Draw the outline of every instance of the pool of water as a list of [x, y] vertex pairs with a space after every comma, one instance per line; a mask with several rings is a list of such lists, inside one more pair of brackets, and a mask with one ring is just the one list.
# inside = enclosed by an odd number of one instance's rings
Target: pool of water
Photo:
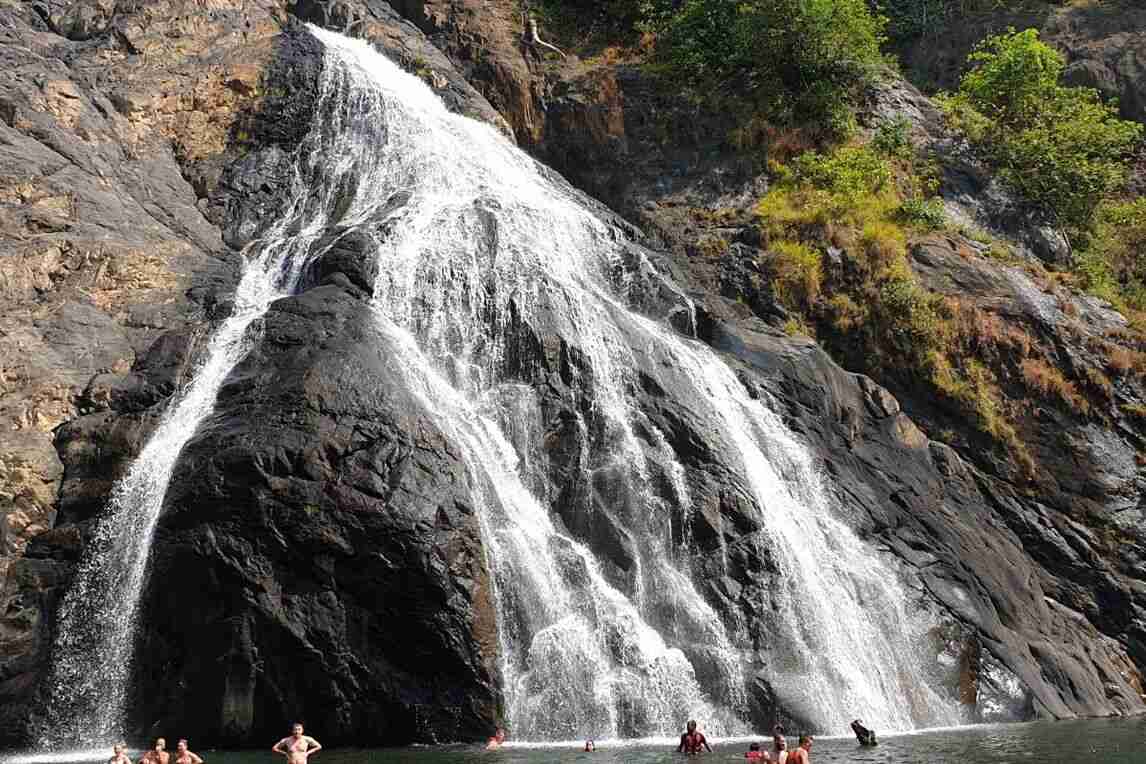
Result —
[[[878, 748], [861, 749], [851, 737], [819, 737], [811, 750], [813, 762], [875, 762], [901, 764], [1024, 764], [1084, 761], [1088, 764], [1146, 764], [1146, 716], [1128, 719], [1090, 720], [971, 726], [882, 737]], [[442, 764], [446, 763], [565, 764], [655, 764], [682, 760], [673, 750], [674, 740], [644, 740], [640, 741], [600, 741], [596, 753], [581, 752], [582, 743], [546, 744], [509, 743], [500, 751], [487, 752], [476, 746], [445, 746], [392, 749], [326, 749], [315, 757], [316, 764]], [[3, 764], [68, 764], [72, 762], [106, 761], [111, 751], [62, 754], [0, 755]], [[268, 741], [267, 749], [258, 751], [198, 751], [209, 764], [249, 764], [283, 761], [268, 751], [273, 741]], [[751, 738], [712, 741], [714, 752], [700, 756], [705, 762], [740, 762]]]

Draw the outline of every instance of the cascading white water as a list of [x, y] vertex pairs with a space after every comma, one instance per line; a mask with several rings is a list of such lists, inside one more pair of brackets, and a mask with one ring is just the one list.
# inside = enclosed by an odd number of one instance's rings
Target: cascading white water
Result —
[[354, 224], [355, 209], [346, 210], [345, 199], [359, 179], [375, 177], [388, 158], [371, 150], [384, 140], [384, 124], [365, 119], [359, 100], [372, 98], [346, 70], [335, 65], [323, 67], [315, 108], [314, 124], [296, 151], [289, 200], [282, 214], [259, 240], [250, 245], [231, 314], [211, 336], [188, 383], [174, 395], [150, 439], [113, 491], [107, 509], [96, 526], [89, 549], [60, 607], [50, 675], [46, 718], [41, 721], [41, 746], [56, 748], [81, 744], [105, 744], [120, 737], [128, 698], [140, 598], [144, 584], [152, 539], [178, 455], [213, 408], [219, 390], [226, 377], [247, 354], [258, 333], [256, 323], [275, 300], [294, 291], [320, 237], [337, 223]]
[[[755, 495], [784, 586], [770, 594], [778, 613], [766, 657], [768, 680], [787, 705], [829, 730], [858, 715], [883, 730], [950, 722], [954, 718], [927, 688], [912, 660], [915, 630], [894, 577], [835, 515], [807, 452], [709, 349], [627, 309], [613, 279], [623, 252], [617, 234], [571, 191], [488, 127], [448, 113], [431, 90], [363, 43], [312, 28], [327, 50], [315, 123], [297, 154], [293, 199], [282, 217], [254, 247], [237, 291], [235, 313], [215, 331], [189, 384], [174, 397], [152, 438], [120, 483], [60, 611], [46, 744], [106, 741], [118, 735], [128, 695], [132, 645], [150, 545], [178, 454], [213, 407], [220, 385], [257, 339], [256, 323], [274, 300], [292, 291], [324, 234], [364, 227], [380, 242], [373, 304], [379, 328], [401, 352], [397, 369], [467, 463], [495, 584], [507, 711], [515, 737], [529, 739], [673, 734], [689, 718], [700, 718], [711, 735], [745, 733], [745, 657], [719, 616], [694, 587], [668, 532], [664, 490], [654, 490], [649, 454], [668, 465], [671, 501], [688, 511], [690, 498], [684, 472], [663, 435], [642, 418], [631, 397], [636, 353], [653, 357], [730, 447], [729, 467], [739, 470]], [[576, 425], [594, 448], [582, 466], [615, 476], [625, 500], [603, 508], [631, 546], [634, 564], [628, 588], [612, 585], [590, 550], [550, 517], [545, 498], [540, 404], [534, 387], [502, 376], [512, 322], [543, 322], [584, 355], [582, 387], [592, 393], [591, 410], [582, 410]]]
[[[743, 730], [744, 681], [741, 660], [720, 619], [674, 564], [665, 511], [649, 486], [646, 453], [633, 431], [640, 414], [630, 396], [636, 351], [655, 358], [705, 420], [714, 422], [760, 506], [769, 550], [781, 569], [782, 586], [769, 594], [775, 613], [764, 674], [786, 706], [824, 729], [841, 730], [856, 716], [884, 730], [957, 723], [957, 713], [923, 682], [916, 642], [928, 625], [909, 616], [896, 573], [874, 556], [834, 512], [810, 456], [770, 410], [752, 398], [713, 351], [625, 308], [611, 283], [623, 251], [616, 229], [602, 221], [580, 198], [489, 127], [448, 113], [430, 89], [361, 42], [316, 30], [328, 52], [359, 78], [358, 87], [378, 92], [376, 119], [389, 123], [387, 153], [395, 157], [373, 193], [384, 197], [399, 190], [407, 201], [380, 238], [374, 302], [380, 328], [402, 351], [401, 373], [443, 431], [459, 446], [471, 475], [497, 590], [505, 687], [514, 735], [529, 739], [671, 734], [690, 716], [704, 718], [710, 733], [727, 734]], [[607, 583], [590, 551], [559, 528], [528, 485], [543, 483], [533, 471], [539, 413], [532, 388], [501, 376], [512, 323], [545, 323], [585, 355], [596, 420], [604, 427], [593, 459], [620, 474], [640, 505], [614, 509], [636, 552], [637, 572], [630, 597]], [[715, 660], [703, 686], [684, 652], [699, 647]], [[667, 609], [674, 613], [673, 644], [649, 624], [649, 615]], [[675, 501], [688, 506], [682, 468], [673, 462]], [[656, 432], [653, 448], [669, 449]]]

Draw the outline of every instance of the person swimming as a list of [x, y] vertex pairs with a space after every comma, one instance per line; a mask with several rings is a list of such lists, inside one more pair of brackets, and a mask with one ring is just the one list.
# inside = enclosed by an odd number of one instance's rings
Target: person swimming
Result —
[[169, 764], [170, 758], [170, 753], [166, 751], [166, 743], [165, 738], [160, 737], [155, 740], [153, 748], [145, 753], [139, 761], [139, 764]]
[[595, 752], [595, 744], [593, 740], [587, 740], [585, 744], [584, 752]]
[[687, 729], [686, 733], [682, 734], [680, 742], [678, 746], [678, 752], [682, 752], [688, 754], [698, 754], [705, 750], [711, 752], [712, 750], [704, 734], [697, 730], [697, 723], [694, 719], [687, 722]]
[[495, 730], [494, 736], [489, 739], [486, 746], [486, 750], [496, 750], [500, 748], [506, 739], [505, 729], [499, 726]]
[[203, 764], [204, 760], [196, 754], [189, 750], [187, 739], [180, 739], [177, 743], [177, 748], [175, 764]]
[[810, 753], [813, 743], [813, 736], [806, 734], [799, 736], [799, 743], [797, 749], [790, 753], [787, 760], [788, 764], [811, 764]]
[[778, 764], [785, 764], [788, 758], [788, 754], [786, 740], [784, 736], [784, 729], [782, 725], [776, 724], [773, 729], [773, 740], [772, 761]]
[[744, 756], [747, 761], [760, 761], [767, 762], [771, 760], [767, 752], [761, 750], [760, 742], [753, 742], [749, 745], [749, 749]]

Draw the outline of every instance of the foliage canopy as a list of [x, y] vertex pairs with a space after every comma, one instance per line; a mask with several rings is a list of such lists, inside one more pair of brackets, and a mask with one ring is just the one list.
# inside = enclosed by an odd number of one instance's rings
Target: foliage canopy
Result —
[[739, 94], [748, 94], [777, 118], [807, 121], [819, 120], [828, 131], [843, 132], [847, 123], [846, 101], [882, 60], [880, 49], [884, 39], [885, 18], [872, 12], [865, 0], [666, 0], [644, 0], [646, 27], [657, 35], [659, 47], [671, 69], [695, 87], [730, 86]]
[[1004, 179], [1029, 199], [1051, 210], [1063, 228], [1076, 232], [1088, 229], [1103, 198], [1125, 182], [1127, 160], [1142, 132], [1142, 125], [1118, 118], [1115, 107], [1103, 102], [1095, 89], [1063, 86], [1059, 82], [1064, 66], [1063, 56], [1040, 40], [1036, 29], [987, 37], [968, 58], [973, 68], [964, 75], [957, 93], [943, 100], [948, 113], [998, 168]]

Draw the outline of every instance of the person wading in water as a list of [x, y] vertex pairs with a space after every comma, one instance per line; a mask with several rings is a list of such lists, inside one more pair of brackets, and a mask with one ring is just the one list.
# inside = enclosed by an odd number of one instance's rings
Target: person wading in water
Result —
[[784, 764], [788, 761], [789, 754], [786, 748], [786, 740], [784, 736], [784, 730], [782, 726], [778, 724], [773, 727], [773, 740], [772, 761], [780, 764]]
[[272, 751], [286, 756], [288, 764], [305, 764], [310, 756], [322, 749], [321, 744], [313, 738], [305, 735], [302, 723], [295, 723], [292, 727], [292, 735], [282, 739], [272, 747]]
[[811, 764], [810, 753], [813, 743], [813, 739], [811, 735], [804, 734], [800, 736], [798, 748], [789, 755], [787, 760], [788, 764]]
[[166, 739], [161, 737], [156, 739], [153, 749], [146, 752], [140, 760], [139, 764], [169, 764], [170, 758], [170, 753], [166, 752]]
[[506, 738], [505, 730], [501, 727], [496, 727], [494, 736], [489, 739], [486, 746], [486, 750], [496, 750], [500, 748], [504, 742]]
[[176, 753], [175, 764], [203, 764], [204, 760], [195, 753], [190, 751], [188, 747], [188, 743], [186, 739], [180, 739], [177, 743], [177, 749]]
[[687, 722], [687, 732], [682, 735], [678, 748], [678, 752], [682, 752], [688, 754], [698, 754], [705, 750], [712, 751], [703, 733], [697, 731], [697, 723], [694, 719]]
[[131, 764], [131, 761], [124, 751], [125, 746], [121, 743], [113, 746], [113, 756], [108, 760], [108, 764]]

